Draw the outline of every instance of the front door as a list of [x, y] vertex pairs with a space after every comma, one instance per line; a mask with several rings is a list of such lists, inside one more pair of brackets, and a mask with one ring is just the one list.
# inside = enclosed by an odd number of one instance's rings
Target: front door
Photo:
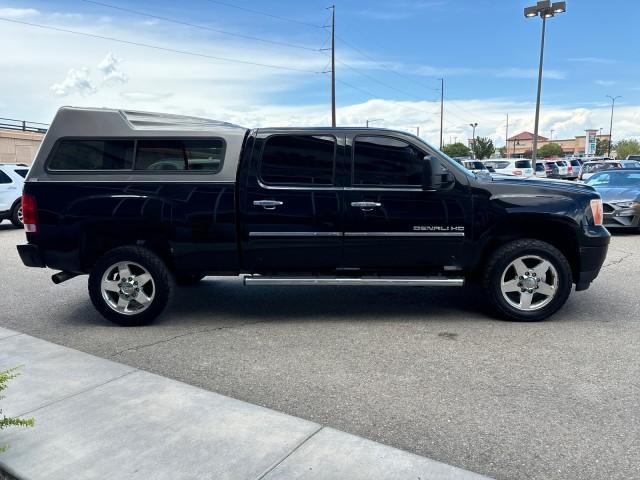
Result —
[[345, 237], [344, 252], [345, 266], [358, 269], [418, 274], [447, 267], [454, 269], [461, 265], [465, 236], [471, 224], [470, 198], [466, 184], [460, 183], [450, 176], [451, 181], [438, 191], [428, 191], [423, 188], [423, 173], [424, 157], [431, 154], [425, 146], [398, 135], [372, 135], [363, 133], [350, 136], [347, 141], [347, 154], [350, 159], [350, 183], [345, 190]]
[[274, 271], [291, 271], [308, 272], [333, 271], [340, 264], [342, 253], [342, 231], [343, 187], [336, 182], [339, 177], [337, 170], [342, 167], [343, 147], [339, 146], [339, 138], [332, 134], [304, 131], [285, 134], [261, 130], [254, 144], [250, 171], [247, 177], [245, 191], [241, 197], [243, 252], [243, 262], [246, 270], [263, 273]]

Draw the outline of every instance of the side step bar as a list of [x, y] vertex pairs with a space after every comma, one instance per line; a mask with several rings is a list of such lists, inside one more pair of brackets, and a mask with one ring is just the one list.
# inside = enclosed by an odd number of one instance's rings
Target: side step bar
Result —
[[271, 277], [259, 275], [248, 275], [244, 277], [244, 284], [249, 286], [254, 285], [297, 285], [304, 286], [327, 285], [357, 285], [380, 286], [427, 286], [450, 287], [463, 287], [465, 282], [463, 278], [454, 278], [438, 276], [432, 277], [379, 277], [375, 276], [367, 277], [329, 277], [315, 276], [311, 277], [281, 276], [277, 276]]

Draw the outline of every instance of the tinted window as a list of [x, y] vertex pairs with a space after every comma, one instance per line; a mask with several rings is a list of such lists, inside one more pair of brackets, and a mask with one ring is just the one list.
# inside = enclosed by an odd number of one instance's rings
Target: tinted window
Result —
[[353, 180], [353, 185], [422, 185], [423, 175], [423, 161], [425, 154], [407, 142], [387, 137], [357, 137], [354, 143]]
[[16, 169], [15, 172], [23, 178], [25, 178], [28, 172], [28, 169]]
[[506, 161], [486, 161], [484, 162], [486, 166], [491, 167], [495, 169], [504, 169], [508, 167], [510, 162]]
[[5, 173], [1, 171], [0, 172], [0, 184], [5, 184], [12, 183], [12, 181], [10, 177]]
[[524, 169], [528, 169], [532, 168], [532, 165], [530, 160], [520, 160], [515, 162], [515, 168]]
[[135, 166], [136, 170], [171, 171], [204, 171], [215, 173], [221, 171], [225, 150], [224, 140], [219, 139], [205, 139], [201, 140], [138, 140]]
[[267, 184], [294, 184], [327, 186], [333, 184], [334, 162], [336, 146], [335, 138], [330, 136], [319, 136], [280, 135], [267, 138], [263, 151], [260, 169], [260, 175], [263, 182]]
[[132, 168], [133, 158], [134, 142], [126, 140], [61, 140], [49, 162], [48, 168], [52, 170], [120, 170]]

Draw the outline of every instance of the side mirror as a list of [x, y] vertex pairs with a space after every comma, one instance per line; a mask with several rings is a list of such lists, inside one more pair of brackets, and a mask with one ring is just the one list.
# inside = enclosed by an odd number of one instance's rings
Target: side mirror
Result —
[[442, 188], [442, 168], [440, 160], [434, 156], [428, 155], [424, 157], [423, 166], [423, 189], [428, 190], [438, 190]]

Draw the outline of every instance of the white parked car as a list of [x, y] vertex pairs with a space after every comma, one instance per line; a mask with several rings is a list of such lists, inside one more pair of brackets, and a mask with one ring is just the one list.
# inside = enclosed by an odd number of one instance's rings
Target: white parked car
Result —
[[489, 159], [482, 162], [486, 165], [484, 166], [491, 167], [497, 174], [512, 175], [527, 178], [532, 177], [534, 173], [532, 166], [532, 161], [529, 159]]
[[21, 199], [24, 180], [29, 170], [28, 166], [21, 164], [0, 164], [0, 221], [7, 219], [11, 221], [16, 227], [22, 228], [22, 212]]

